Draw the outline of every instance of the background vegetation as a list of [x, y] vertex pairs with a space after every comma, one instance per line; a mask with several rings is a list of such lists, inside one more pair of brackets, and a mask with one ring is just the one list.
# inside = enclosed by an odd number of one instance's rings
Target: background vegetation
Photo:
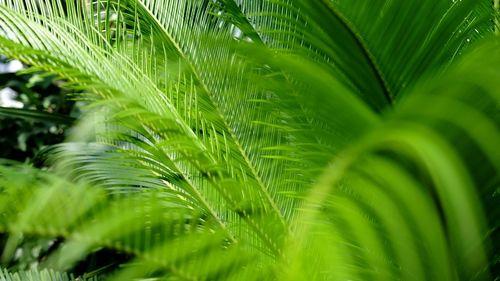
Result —
[[0, 0], [0, 53], [29, 65], [19, 75], [1, 74], [1, 86], [15, 89], [24, 108], [0, 107], [2, 152], [0, 171], [0, 243], [2, 247], [0, 280], [150, 280], [499, 280], [499, 208], [500, 132], [499, 41], [495, 34], [497, 18], [496, 3], [479, 0], [364, 1], [252, 0], [164, 0], [42, 1]]
[[[0, 142], [2, 146], [1, 157], [22, 162], [28, 161], [33, 163], [35, 155], [39, 153], [48, 145], [52, 145], [63, 142], [65, 136], [64, 132], [72, 122], [72, 117], [76, 117], [79, 113], [78, 108], [73, 108], [74, 102], [66, 97], [70, 95], [63, 90], [53, 76], [40, 73], [23, 73], [22, 64], [18, 61], [8, 62], [5, 57], [0, 64], [5, 70], [0, 72], [0, 88], [3, 94], [2, 99], [4, 108], [0, 109]], [[32, 111], [17, 110], [15, 106], [19, 106]]]

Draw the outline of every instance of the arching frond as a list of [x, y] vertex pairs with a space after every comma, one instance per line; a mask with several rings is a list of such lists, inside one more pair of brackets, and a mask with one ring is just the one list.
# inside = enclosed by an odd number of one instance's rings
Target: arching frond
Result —
[[496, 37], [480, 45], [476, 42], [493, 33], [490, 1], [305, 1], [114, 0], [100, 1], [36, 1], [0, 0], [0, 52], [65, 81], [64, 86], [84, 93], [76, 97], [89, 103], [86, 116], [81, 118], [67, 141], [46, 151], [52, 159], [51, 171], [37, 171], [21, 165], [0, 165], [0, 232], [10, 234], [1, 258], [4, 264], [12, 260], [25, 235], [58, 238], [62, 243], [42, 261], [44, 266], [70, 272], [77, 264], [103, 247], [127, 254], [121, 268], [110, 270], [110, 279], [157, 278], [172, 280], [486, 280], [497, 277], [493, 259], [498, 251], [498, 176], [500, 172], [499, 138], [498, 45]]

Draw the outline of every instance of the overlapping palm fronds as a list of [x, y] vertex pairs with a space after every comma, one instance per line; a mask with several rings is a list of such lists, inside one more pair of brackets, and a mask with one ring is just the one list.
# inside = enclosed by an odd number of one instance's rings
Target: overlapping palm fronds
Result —
[[2, 256], [4, 264], [11, 263], [24, 236], [57, 237], [62, 243], [41, 261], [41, 266], [71, 272], [86, 257], [104, 247], [127, 255], [118, 268], [112, 265], [100, 278], [115, 280], [150, 278], [165, 280], [485, 280], [498, 278], [498, 176], [500, 168], [499, 100], [499, 43], [493, 35], [495, 15], [491, 1], [384, 1], [178, 0], [38, 1], [0, 0], [0, 53], [65, 80], [65, 87], [77, 90], [90, 105], [68, 141], [47, 151], [54, 166], [50, 172], [5, 165], [0, 170], [0, 231], [10, 234]]

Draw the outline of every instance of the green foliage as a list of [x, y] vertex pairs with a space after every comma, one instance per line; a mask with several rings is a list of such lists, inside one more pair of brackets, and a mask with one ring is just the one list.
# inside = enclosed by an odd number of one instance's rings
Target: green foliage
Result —
[[[37, 259], [38, 266], [109, 280], [345, 280], [498, 280], [498, 256], [500, 136], [499, 40], [493, 35], [495, 14], [492, 1], [462, 0], [383, 1], [287, 0], [224, 1], [194, 0], [23, 1], [0, 0], [0, 52], [60, 79], [91, 104], [65, 142], [50, 149], [51, 171], [42, 171], [9, 162], [0, 167], [0, 232], [8, 233], [1, 262], [14, 268], [17, 252], [29, 236], [56, 240], [60, 242]], [[88, 257], [100, 257], [103, 249], [117, 254], [116, 259], [105, 258], [88, 267]]]
[[5, 281], [75, 281], [80, 280], [84, 281], [86, 280], [90, 281], [93, 279], [75, 279], [74, 277], [70, 277], [65, 274], [57, 273], [53, 271], [45, 269], [40, 271], [34, 270], [19, 272], [14, 273], [10, 273], [5, 270], [0, 270], [0, 280]]
[[0, 142], [2, 146], [0, 157], [20, 161], [35, 161], [35, 156], [47, 146], [59, 143], [63, 141], [65, 137], [64, 133], [74, 119], [70, 115], [77, 116], [77, 109], [74, 105], [74, 101], [69, 101], [66, 97], [67, 93], [58, 86], [53, 76], [20, 70], [16, 73], [7, 72], [5, 73], [0, 73], [0, 89], [9, 89], [18, 94], [15, 100], [22, 102], [23, 108], [14, 108], [0, 107]]

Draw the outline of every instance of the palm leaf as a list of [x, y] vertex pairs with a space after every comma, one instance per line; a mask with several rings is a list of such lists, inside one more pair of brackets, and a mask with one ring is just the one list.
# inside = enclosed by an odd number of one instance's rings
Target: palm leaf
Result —
[[40, 271], [34, 270], [12, 273], [11, 273], [6, 270], [0, 270], [0, 280], [5, 281], [66, 281], [87, 280], [97, 280], [93, 278], [84, 278], [86, 279], [72, 277], [66, 274], [54, 272], [55, 271], [45, 269]]
[[25, 109], [7, 108], [0, 107], [0, 116], [12, 118], [19, 118], [37, 121], [49, 122], [57, 124], [61, 124], [70, 125], [76, 120], [72, 117], [59, 114], [49, 113], [41, 111], [29, 110]]
[[[83, 118], [69, 142], [51, 150], [64, 179], [47, 173], [31, 179], [20, 175], [37, 173], [2, 167], [1, 228], [11, 234], [2, 257], [9, 261], [23, 234], [64, 237], [66, 243], [47, 259], [46, 265], [66, 271], [100, 246], [130, 253], [135, 259], [113, 278], [118, 279], [164, 276], [173, 280], [292, 280], [321, 279], [488, 280], [493, 267], [489, 264], [498, 248], [495, 238], [498, 223], [497, 212], [485, 212], [483, 205], [493, 209], [500, 165], [498, 151], [498, 102], [496, 41], [474, 48], [468, 45], [491, 32], [490, 7], [480, 1], [424, 1], [418, 4], [405, 1], [367, 2], [311, 1], [131, 1], [57, 2], [1, 1], [5, 8], [0, 10], [0, 52], [68, 80], [68, 87], [86, 91], [81, 97], [92, 101], [93, 111]], [[413, 10], [415, 17], [397, 16]], [[476, 51], [463, 57], [467, 48]], [[371, 4], [379, 9], [371, 14]], [[429, 22], [420, 23], [423, 14]]]

